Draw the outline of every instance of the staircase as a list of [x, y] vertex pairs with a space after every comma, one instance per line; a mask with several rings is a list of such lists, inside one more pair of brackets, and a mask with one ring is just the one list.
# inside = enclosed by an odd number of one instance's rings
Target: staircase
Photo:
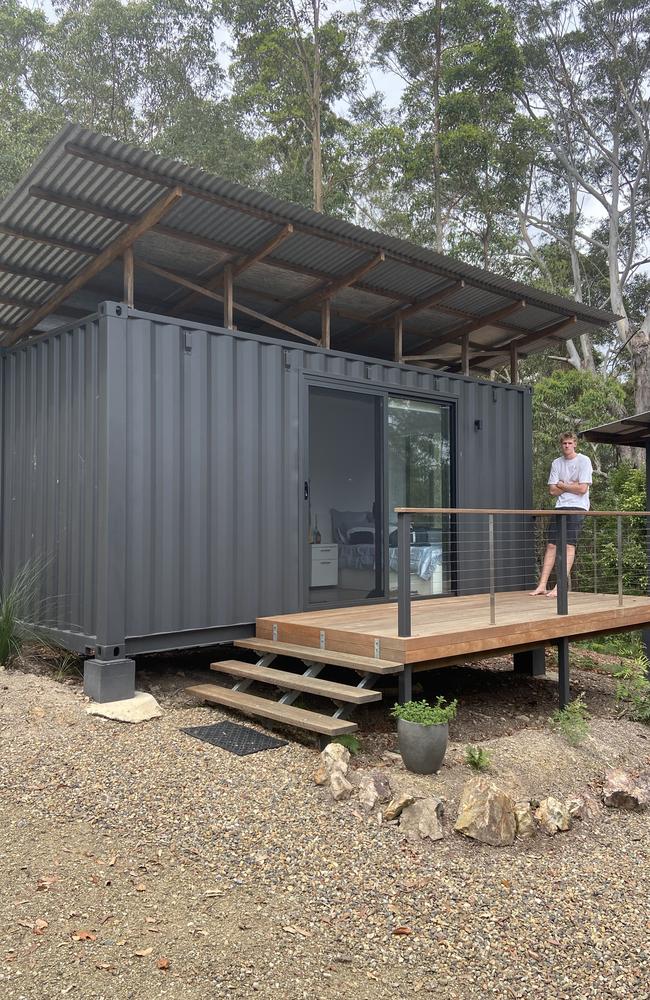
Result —
[[[203, 684], [186, 688], [187, 692], [201, 700], [235, 709], [243, 714], [317, 733], [323, 743], [337, 736], [355, 732], [359, 727], [347, 718], [356, 706], [381, 701], [381, 693], [372, 689], [380, 675], [401, 673], [404, 668], [401, 663], [265, 639], [251, 639], [235, 641], [235, 647], [254, 650], [262, 655], [256, 664], [235, 660], [220, 661], [211, 664], [211, 670], [231, 677], [236, 681], [231, 688], [215, 684]], [[296, 707], [292, 704], [303, 692], [333, 701], [334, 710], [332, 715]], [[340, 683], [322, 679], [318, 676], [329, 665], [347, 668], [357, 676], [357, 684]], [[270, 665], [279, 656], [288, 657], [301, 662], [305, 670], [301, 674], [274, 668]], [[248, 690], [253, 683], [270, 685], [277, 698], [252, 695]]]

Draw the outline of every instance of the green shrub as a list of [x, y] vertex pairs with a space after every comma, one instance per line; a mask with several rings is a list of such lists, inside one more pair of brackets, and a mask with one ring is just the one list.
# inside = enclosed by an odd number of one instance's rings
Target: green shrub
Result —
[[359, 752], [361, 748], [361, 741], [354, 734], [344, 734], [333, 738], [330, 742], [341, 745], [347, 749], [353, 756]]
[[582, 696], [578, 696], [575, 700], [571, 702], [563, 709], [556, 711], [551, 718], [550, 723], [553, 730], [561, 734], [564, 739], [572, 746], [576, 746], [583, 742], [588, 734], [589, 728], [588, 722], [590, 715]]
[[458, 703], [456, 699], [447, 704], [443, 697], [439, 696], [433, 706], [425, 700], [417, 701], [410, 701], [403, 704], [396, 703], [390, 713], [398, 719], [423, 725], [435, 725], [446, 724], [456, 717]]
[[43, 561], [30, 561], [18, 570], [10, 583], [3, 576], [0, 580], [0, 664], [7, 665], [21, 650], [25, 642], [35, 636], [34, 630], [25, 625], [24, 621], [38, 604], [38, 597], [44, 565]]
[[625, 706], [631, 719], [650, 725], [650, 682], [647, 676], [650, 665], [646, 656], [642, 655], [613, 674], [617, 680], [616, 701], [619, 706]]
[[465, 749], [465, 763], [474, 770], [480, 772], [488, 770], [491, 764], [491, 760], [489, 755], [482, 747], [467, 746]]

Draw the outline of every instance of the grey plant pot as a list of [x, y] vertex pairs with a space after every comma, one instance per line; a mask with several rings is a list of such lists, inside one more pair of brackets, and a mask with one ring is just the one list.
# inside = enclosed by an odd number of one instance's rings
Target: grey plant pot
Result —
[[445, 757], [448, 741], [448, 724], [430, 725], [425, 725], [398, 719], [398, 736], [400, 753], [406, 768], [413, 773], [424, 774], [432, 774], [439, 770]]

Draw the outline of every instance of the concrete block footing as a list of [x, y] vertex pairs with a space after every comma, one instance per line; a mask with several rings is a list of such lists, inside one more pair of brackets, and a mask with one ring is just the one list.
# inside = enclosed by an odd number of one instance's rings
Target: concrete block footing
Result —
[[111, 702], [133, 698], [135, 691], [135, 661], [129, 658], [110, 660], [103, 660], [95, 658], [84, 662], [84, 692], [97, 703]]
[[545, 650], [544, 645], [530, 650], [513, 654], [513, 664], [515, 673], [526, 676], [534, 677], [545, 676], [546, 671], [545, 664]]

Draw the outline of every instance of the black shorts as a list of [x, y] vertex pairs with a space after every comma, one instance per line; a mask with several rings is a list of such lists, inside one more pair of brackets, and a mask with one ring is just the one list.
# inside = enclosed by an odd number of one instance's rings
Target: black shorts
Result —
[[583, 508], [574, 508], [566, 507], [562, 510], [572, 510], [578, 512], [574, 514], [552, 516], [548, 534], [548, 543], [556, 546], [559, 542], [559, 524], [560, 516], [564, 518], [567, 525], [567, 545], [576, 546], [586, 515]]

